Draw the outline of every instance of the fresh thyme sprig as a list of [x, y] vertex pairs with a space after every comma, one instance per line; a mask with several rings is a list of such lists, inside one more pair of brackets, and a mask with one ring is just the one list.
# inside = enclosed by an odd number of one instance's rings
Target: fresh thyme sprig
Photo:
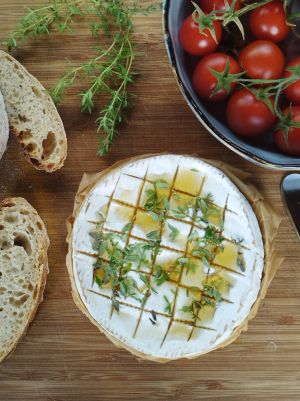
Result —
[[166, 215], [170, 207], [169, 200], [169, 190], [170, 186], [166, 181], [162, 180], [158, 180], [153, 182], [153, 187], [146, 190], [146, 198], [143, 206], [151, 217], [155, 221], [163, 223], [166, 219]]
[[195, 230], [189, 238], [189, 242], [193, 243], [193, 248], [191, 252], [192, 255], [202, 259], [206, 263], [212, 262], [217, 252], [223, 249], [223, 243], [224, 239], [221, 233], [212, 225], [208, 225], [205, 229], [205, 233], [204, 237], [200, 237]]
[[195, 321], [199, 319], [199, 313], [202, 308], [206, 306], [211, 306], [215, 308], [219, 303], [222, 299], [221, 295], [217, 288], [214, 286], [205, 284], [203, 290], [201, 294], [200, 299], [193, 299], [191, 303], [182, 307], [182, 311], [186, 313], [190, 313]]
[[[138, 301], [143, 306], [151, 294], [159, 292], [159, 287], [166, 282], [178, 281], [185, 269], [186, 276], [191, 272], [195, 273], [199, 266], [194, 260], [202, 259], [203, 264], [210, 269], [210, 265], [218, 252], [223, 250], [223, 237], [220, 229], [208, 223], [204, 229], [204, 236], [199, 234], [195, 229], [188, 238], [189, 246], [187, 251], [178, 257], [160, 265], [156, 257], [161, 253], [162, 233], [160, 229], [151, 231], [146, 234], [146, 240], [133, 243], [129, 242], [130, 233], [133, 228], [132, 222], [125, 225], [119, 233], [111, 232], [105, 232], [104, 225], [106, 218], [100, 213], [100, 222], [95, 231], [91, 233], [98, 256], [94, 269], [94, 282], [100, 287], [109, 286], [112, 291], [111, 299], [113, 308], [118, 312], [120, 311], [120, 297], [130, 297]], [[160, 223], [169, 227], [170, 232], [169, 237], [171, 241], [175, 241], [180, 233], [178, 229], [169, 223], [168, 216], [169, 207], [166, 207], [165, 201], [170, 195], [170, 185], [162, 180], [158, 180], [153, 183], [153, 189], [146, 193], [147, 212], [153, 212], [156, 216], [160, 216]], [[221, 300], [220, 289], [220, 283], [224, 279], [216, 274], [216, 277], [209, 276], [210, 281], [206, 280], [202, 282], [203, 290], [197, 287], [187, 287], [187, 293], [192, 292], [203, 293], [200, 300], [194, 299], [191, 304], [184, 307], [183, 311], [192, 313], [193, 318], [197, 319], [200, 309], [207, 305], [215, 308]], [[220, 212], [214, 203], [213, 195], [209, 194], [204, 197], [193, 197], [193, 206], [187, 205], [192, 209], [189, 213], [194, 222], [199, 210], [205, 218], [216, 212], [219, 217]], [[240, 245], [243, 240], [237, 239], [233, 241], [238, 247], [237, 265], [244, 272], [245, 263]], [[164, 296], [165, 306], [164, 311], [171, 316], [173, 307], [168, 297]], [[150, 320], [152, 324], [156, 324], [156, 320], [153, 316]], [[178, 203], [183, 199], [177, 198]], [[143, 269], [147, 269], [148, 273]]]
[[27, 14], [21, 18], [14, 32], [11, 33], [8, 39], [4, 42], [9, 51], [26, 42], [30, 38], [35, 38], [43, 34], [50, 34], [50, 30], [54, 25], [59, 32], [71, 31], [71, 26], [73, 22], [73, 18], [77, 16], [83, 16], [84, 12], [81, 7], [84, 1], [80, 0], [69, 1], [67, 0], [56, 0], [45, 6], [42, 6], [35, 9], [29, 8]]
[[132, 17], [138, 13], [145, 15], [158, 10], [161, 6], [157, 4], [151, 4], [146, 7], [139, 5], [137, 1], [133, 1], [129, 5], [125, 5], [122, 0], [50, 0], [50, 4], [33, 9], [28, 9], [28, 13], [20, 21], [5, 43], [9, 51], [17, 47], [31, 38], [35, 38], [43, 34], [51, 34], [54, 27], [58, 32], [73, 32], [72, 27], [75, 17], [84, 17], [89, 19], [92, 17], [96, 20], [90, 24], [90, 28], [92, 36], [98, 36], [100, 32], [111, 39], [110, 45], [105, 49], [98, 49], [96, 55], [89, 60], [77, 67], [73, 67], [64, 73], [58, 83], [48, 90], [57, 106], [62, 102], [66, 93], [79, 79], [83, 79], [89, 83], [87, 89], [80, 93], [82, 111], [91, 114], [95, 108], [95, 98], [99, 93], [104, 94], [107, 101], [96, 120], [97, 126], [97, 131], [100, 136], [98, 155], [103, 155], [107, 153], [114, 138], [118, 133], [118, 125], [125, 120], [125, 111], [129, 107], [131, 95], [128, 90], [128, 86], [133, 82], [134, 76], [133, 65], [136, 55], [134, 48]]

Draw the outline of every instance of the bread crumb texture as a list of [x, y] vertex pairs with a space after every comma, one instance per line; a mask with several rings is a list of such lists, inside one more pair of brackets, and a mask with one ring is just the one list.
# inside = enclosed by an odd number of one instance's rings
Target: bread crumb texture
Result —
[[43, 222], [40, 218], [37, 213], [25, 199], [19, 198], [11, 198], [3, 201], [0, 205], [0, 362], [12, 351], [25, 332], [36, 311], [37, 307], [41, 300], [43, 291], [45, 284], [46, 275], [48, 271], [47, 262], [47, 251], [49, 244], [47, 233]]
[[38, 80], [28, 73], [28, 71], [16, 60], [7, 53], [0, 51], [0, 89], [3, 94], [9, 121], [10, 130], [17, 138], [27, 159], [35, 168], [51, 172], [56, 170], [62, 167], [67, 153], [67, 140], [62, 121], [51, 98]]

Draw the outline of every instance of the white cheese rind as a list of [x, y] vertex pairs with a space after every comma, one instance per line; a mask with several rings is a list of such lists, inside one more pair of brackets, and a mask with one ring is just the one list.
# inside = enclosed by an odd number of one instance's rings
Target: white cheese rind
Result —
[[[111, 171], [97, 183], [83, 203], [74, 223], [72, 239], [72, 254], [74, 278], [78, 294], [91, 316], [95, 320], [108, 332], [122, 342], [139, 352], [154, 358], [164, 358], [173, 359], [208, 352], [230, 338], [234, 329], [244, 322], [258, 296], [264, 264], [264, 247], [259, 224], [250, 204], [235, 185], [218, 169], [194, 157], [171, 155], [162, 155], [139, 160]], [[168, 327], [169, 318], [164, 315], [163, 294], [171, 301], [177, 284], [166, 282], [159, 289], [159, 294], [152, 294], [147, 303], [135, 336], [134, 333], [140, 314], [137, 301], [130, 298], [125, 299], [128, 306], [121, 306], [119, 314], [111, 312], [110, 289], [102, 288], [93, 283], [93, 266], [95, 262], [92, 239], [89, 234], [96, 226], [92, 223], [99, 221], [99, 212], [107, 203], [118, 183], [114, 198], [134, 205], [137, 201], [142, 180], [133, 179], [124, 174], [132, 175], [142, 179], [148, 171], [154, 181], [163, 175], [166, 180], [171, 180], [178, 166], [180, 171], [198, 171], [205, 179], [202, 190], [211, 193], [215, 202], [222, 208], [226, 203], [229, 210], [225, 216], [224, 235], [228, 238], [237, 238], [243, 235], [245, 246], [244, 255], [246, 267], [244, 274], [229, 273], [234, 283], [226, 298], [230, 298], [230, 302], [220, 302], [212, 320], [202, 324], [209, 329], [193, 328], [181, 322], [184, 317], [180, 310], [185, 298], [183, 287], [179, 289], [177, 299], [178, 306], [174, 315], [180, 320], [173, 323], [162, 346], [162, 338]], [[118, 216], [116, 210], [108, 215], [107, 227], [120, 230], [126, 222]], [[150, 322], [151, 309], [163, 314], [157, 316], [158, 324], [154, 325]], [[196, 187], [201, 185], [199, 180], [193, 189], [196, 193]], [[83, 255], [80, 251], [91, 254], [91, 256]], [[183, 227], [182, 234], [184, 239], [186, 235]], [[192, 335], [188, 342], [187, 339], [193, 329]], [[95, 292], [105, 295], [100, 297]], [[180, 244], [175, 248], [182, 249]], [[121, 195], [125, 192], [125, 200]], [[159, 255], [163, 259], [165, 255]]]

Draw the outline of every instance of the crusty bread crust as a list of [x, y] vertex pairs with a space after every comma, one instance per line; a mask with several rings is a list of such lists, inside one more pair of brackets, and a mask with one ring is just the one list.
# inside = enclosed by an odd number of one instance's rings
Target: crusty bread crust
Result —
[[[43, 293], [45, 288], [47, 275], [49, 271], [47, 253], [50, 242], [48, 236], [45, 225], [34, 208], [23, 198], [7, 198], [0, 203], [0, 221], [3, 227], [3, 215], [12, 210], [26, 210], [31, 219], [39, 228], [39, 237], [35, 239], [38, 241], [36, 248], [37, 252], [33, 255], [36, 264], [31, 263], [31, 269], [38, 269], [38, 280], [34, 292], [34, 302], [31, 309], [26, 316], [26, 321], [23, 327], [18, 328], [14, 327], [11, 329], [18, 332], [18, 334], [11, 345], [5, 349], [0, 349], [0, 364], [6, 357], [10, 356], [26, 333], [28, 328], [36, 313], [39, 305], [43, 299]], [[1, 314], [0, 316], [0, 323], [1, 321]], [[1, 246], [0, 251], [1, 253]]]
[[0, 50], [0, 89], [3, 94], [9, 121], [10, 132], [14, 134], [23, 149], [24, 155], [29, 162], [37, 169], [52, 172], [59, 169], [63, 166], [67, 153], [67, 140], [62, 121], [54, 104], [50, 96], [40, 82], [27, 71], [19, 62], [6, 52]]
[[6, 149], [9, 135], [9, 131], [8, 118], [6, 111], [5, 105], [2, 93], [0, 91], [0, 160], [3, 155]]

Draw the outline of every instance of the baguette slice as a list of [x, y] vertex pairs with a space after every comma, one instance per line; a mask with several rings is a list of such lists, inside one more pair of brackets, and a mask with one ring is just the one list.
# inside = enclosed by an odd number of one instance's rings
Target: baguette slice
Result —
[[0, 91], [0, 159], [1, 159], [6, 149], [9, 135], [9, 130], [8, 119], [5, 106], [4, 100], [2, 95]]
[[10, 130], [17, 138], [23, 149], [24, 154], [27, 160], [37, 169], [52, 172], [62, 167], [67, 153], [67, 140], [62, 121], [51, 98], [38, 80], [28, 73], [28, 71], [16, 60], [4, 51], [0, 51], [0, 89], [4, 97], [9, 121]]
[[34, 208], [24, 198], [10, 198], [0, 202], [0, 363], [10, 354], [24, 335], [37, 310], [38, 305], [41, 301], [46, 281], [46, 276], [48, 272], [47, 252], [49, 241], [45, 225]]

